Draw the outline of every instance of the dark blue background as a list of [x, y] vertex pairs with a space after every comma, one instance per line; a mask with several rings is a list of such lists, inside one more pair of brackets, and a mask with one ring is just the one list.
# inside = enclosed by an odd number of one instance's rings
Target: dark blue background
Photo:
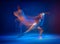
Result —
[[20, 33], [19, 29], [20, 30], [18, 25], [20, 24], [17, 24], [15, 20], [16, 18], [13, 14], [13, 12], [17, 10], [17, 6], [19, 5], [23, 11], [24, 11], [25, 15], [30, 16], [35, 16], [39, 14], [41, 12], [49, 12], [49, 15], [46, 15], [44, 22], [43, 28], [44, 26], [44, 32], [47, 33], [51, 33], [60, 34], [60, 11], [59, 13], [60, 9], [60, 5], [59, 1], [40, 1], [42, 0], [38, 1], [23, 1], [17, 0], [19, 1], [15, 0], [17, 1], [11, 1], [5, 0], [7, 1], [0, 1], [0, 14], [1, 12], [0, 17], [1, 21], [0, 19], [1, 24], [0, 22], [1, 26], [1, 30], [0, 28], [1, 32], [0, 33], [4, 35], [7, 34], [15, 34]]

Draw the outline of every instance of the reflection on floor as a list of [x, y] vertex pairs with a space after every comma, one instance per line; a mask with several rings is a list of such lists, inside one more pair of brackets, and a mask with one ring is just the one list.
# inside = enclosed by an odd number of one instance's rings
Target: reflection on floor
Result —
[[60, 44], [60, 35], [50, 34], [44, 34], [42, 35], [42, 39], [39, 39], [39, 34], [35, 34], [37, 33], [33, 34], [24, 34], [23, 36], [11, 35], [0, 36], [0, 43], [3, 44], [53, 44], [51, 43], [56, 44]]

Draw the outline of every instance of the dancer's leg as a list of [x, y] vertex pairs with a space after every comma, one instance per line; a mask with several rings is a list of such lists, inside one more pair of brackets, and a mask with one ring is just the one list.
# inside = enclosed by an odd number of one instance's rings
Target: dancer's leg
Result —
[[43, 29], [40, 27], [38, 27], [40, 35], [40, 40], [42, 37]]
[[36, 24], [37, 23], [33, 23], [32, 25], [25, 33], [29, 32], [31, 29], [32, 31], [32, 29]]

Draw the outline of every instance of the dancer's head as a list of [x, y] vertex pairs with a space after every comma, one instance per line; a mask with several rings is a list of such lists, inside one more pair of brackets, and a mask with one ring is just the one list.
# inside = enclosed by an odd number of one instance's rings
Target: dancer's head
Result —
[[39, 16], [42, 17], [46, 14], [44, 13], [40, 13]]

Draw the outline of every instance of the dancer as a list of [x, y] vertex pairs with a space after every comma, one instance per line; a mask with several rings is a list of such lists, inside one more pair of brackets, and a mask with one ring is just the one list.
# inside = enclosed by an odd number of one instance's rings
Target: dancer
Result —
[[28, 21], [25, 15], [24, 17], [24, 14], [21, 8], [18, 6], [18, 10], [14, 12], [14, 16], [16, 16], [19, 21], [28, 27], [30, 28], [23, 33], [25, 33], [29, 32], [31, 30], [35, 27], [39, 30], [40, 34], [40, 38], [42, 38], [43, 29], [38, 25], [41, 21], [42, 18], [43, 20], [43, 18], [45, 14], [46, 13], [40, 13], [38, 16], [32, 17], [33, 19], [29, 21], [29, 19]]
[[46, 13], [40, 13], [39, 15], [35, 17], [34, 22], [28, 30], [26, 30], [26, 32], [24, 33], [26, 33], [33, 29], [33, 28], [37, 28], [40, 32], [40, 40], [42, 37], [43, 29], [38, 25], [41, 21], [42, 18], [43, 20], [43, 18], [45, 14]]

